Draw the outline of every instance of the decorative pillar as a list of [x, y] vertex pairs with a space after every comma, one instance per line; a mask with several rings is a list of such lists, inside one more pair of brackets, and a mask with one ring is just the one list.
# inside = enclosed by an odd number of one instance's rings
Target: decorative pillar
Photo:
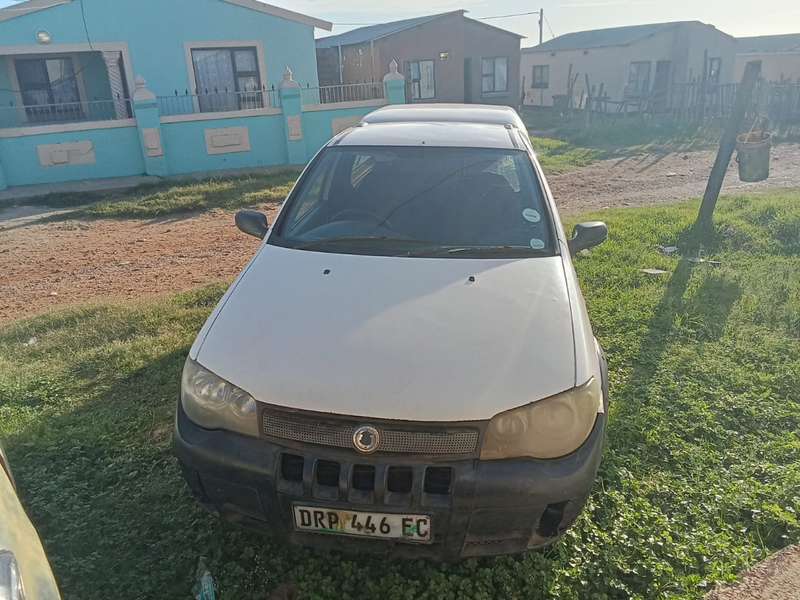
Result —
[[135, 90], [133, 96], [133, 106], [139, 132], [140, 143], [145, 165], [145, 171], [148, 175], [165, 176], [169, 174], [168, 164], [164, 152], [161, 131], [160, 115], [156, 96], [146, 89], [146, 82], [140, 75], [135, 78]]
[[102, 55], [107, 68], [112, 97], [114, 102], [115, 112], [116, 119], [128, 119], [128, 114], [124, 88], [120, 66], [121, 51], [102, 51]]
[[398, 63], [393, 59], [389, 66], [389, 72], [384, 76], [383, 81], [385, 89], [385, 96], [388, 104], [406, 104], [406, 83], [404, 75], [398, 72]]
[[287, 156], [289, 164], [304, 164], [307, 160], [307, 156], [303, 133], [301, 87], [293, 78], [291, 69], [287, 66], [283, 74], [283, 80], [279, 86], [279, 91], [285, 126], [285, 139], [287, 146]]

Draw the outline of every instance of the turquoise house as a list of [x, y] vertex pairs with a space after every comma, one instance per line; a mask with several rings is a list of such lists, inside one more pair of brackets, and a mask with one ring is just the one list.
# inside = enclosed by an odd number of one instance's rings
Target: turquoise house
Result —
[[159, 176], [307, 162], [331, 136], [359, 121], [361, 116], [390, 101], [403, 101], [391, 88], [399, 83], [330, 86], [344, 89], [332, 90], [318, 86], [314, 29], [331, 30], [331, 23], [254, 0], [28, 0], [0, 10], [0, 187], [143, 174]]

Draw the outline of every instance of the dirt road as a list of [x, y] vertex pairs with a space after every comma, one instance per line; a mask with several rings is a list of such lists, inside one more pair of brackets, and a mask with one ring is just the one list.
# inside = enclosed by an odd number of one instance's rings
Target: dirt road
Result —
[[792, 546], [772, 556], [766, 560], [743, 572], [739, 583], [715, 590], [706, 595], [704, 600], [800, 600], [800, 546]]
[[[83, 222], [74, 221], [41, 223], [42, 208], [20, 207], [0, 212], [0, 323], [75, 302], [111, 298], [132, 298], [175, 291], [222, 278], [234, 277], [258, 247], [258, 241], [239, 232], [234, 226], [233, 211], [214, 211], [200, 215], [152, 220], [99, 220]], [[669, 202], [701, 195], [714, 158], [714, 152], [696, 152], [688, 154], [648, 155], [602, 161], [574, 172], [549, 178], [560, 210], [565, 213], [585, 209]], [[779, 187], [800, 187], [800, 145], [778, 145], [773, 152], [772, 178], [761, 184], [739, 183], [733, 162], [724, 191], [731, 192]], [[265, 210], [271, 221], [277, 209], [272, 206]]]
[[[708, 177], [716, 156], [716, 151], [700, 151], [688, 153], [643, 154], [601, 161], [575, 171], [548, 179], [560, 211], [567, 212], [608, 207], [632, 206], [663, 203], [702, 196]], [[773, 188], [800, 186], [800, 144], [782, 144], [773, 147], [770, 178], [766, 181], [754, 184], [740, 182], [738, 178], [738, 166], [735, 159], [731, 161], [722, 191], [725, 195]]]

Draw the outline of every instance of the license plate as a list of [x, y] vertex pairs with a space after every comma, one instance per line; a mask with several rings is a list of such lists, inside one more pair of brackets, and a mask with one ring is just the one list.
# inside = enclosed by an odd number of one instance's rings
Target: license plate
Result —
[[397, 539], [409, 542], [426, 543], [431, 542], [431, 531], [432, 519], [430, 515], [417, 515], [352, 511], [294, 505], [293, 509], [295, 530], [376, 538]]

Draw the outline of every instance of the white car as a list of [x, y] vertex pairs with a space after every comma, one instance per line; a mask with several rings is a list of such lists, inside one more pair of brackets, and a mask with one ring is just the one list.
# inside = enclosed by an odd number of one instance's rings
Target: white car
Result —
[[37, 533], [19, 501], [9, 466], [3, 449], [0, 444], [0, 600], [59, 600], [59, 593], [52, 571]]
[[239, 228], [264, 240], [257, 252], [220, 301], [196, 339], [185, 365], [174, 433], [174, 449], [191, 490], [202, 505], [223, 518], [300, 544], [451, 561], [472, 556], [515, 553], [552, 544], [578, 516], [592, 487], [601, 458], [606, 428], [607, 378], [604, 356], [593, 334], [570, 256], [605, 240], [608, 228], [601, 222], [580, 224], [568, 240], [523, 123], [513, 109], [483, 106], [420, 105], [382, 108], [327, 143], [302, 173], [271, 228], [262, 213], [241, 210], [236, 219]]

